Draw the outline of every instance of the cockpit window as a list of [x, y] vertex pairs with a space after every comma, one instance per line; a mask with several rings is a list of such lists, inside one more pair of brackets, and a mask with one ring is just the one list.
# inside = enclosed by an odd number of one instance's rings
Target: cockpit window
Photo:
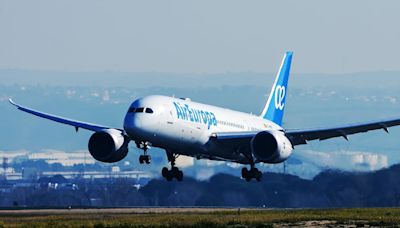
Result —
[[150, 108], [145, 108], [141, 107], [137, 108], [131, 107], [130, 109], [129, 107], [128, 113], [141, 113], [145, 112], [146, 113], [154, 113], [152, 109]]

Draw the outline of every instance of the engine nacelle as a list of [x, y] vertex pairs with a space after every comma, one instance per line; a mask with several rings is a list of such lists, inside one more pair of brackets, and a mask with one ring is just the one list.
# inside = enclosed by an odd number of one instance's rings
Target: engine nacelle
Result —
[[255, 135], [252, 139], [250, 143], [252, 153], [256, 159], [256, 161], [268, 163], [279, 163], [284, 161], [291, 155], [293, 148], [291, 143], [287, 137], [285, 136], [283, 132], [277, 131], [262, 131]]
[[89, 140], [88, 147], [90, 154], [97, 160], [103, 162], [110, 163], [117, 162], [125, 158], [128, 152], [128, 147], [129, 139], [126, 139], [123, 134], [119, 131], [114, 129], [109, 129], [96, 132], [91, 136]]

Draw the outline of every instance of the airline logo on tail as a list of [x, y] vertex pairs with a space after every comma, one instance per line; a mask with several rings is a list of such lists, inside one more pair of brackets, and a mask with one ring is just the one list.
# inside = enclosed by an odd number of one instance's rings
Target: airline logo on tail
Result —
[[275, 100], [275, 107], [276, 109], [283, 110], [285, 103], [283, 102], [285, 97], [286, 90], [284, 86], [283, 86], [277, 85], [279, 86], [276, 86], [274, 97], [275, 96], [274, 102]]
[[266, 104], [261, 115], [262, 118], [272, 121], [281, 126], [282, 125], [282, 121], [286, 98], [288, 82], [293, 52], [286, 52], [277, 75], [269, 96], [268, 100]]

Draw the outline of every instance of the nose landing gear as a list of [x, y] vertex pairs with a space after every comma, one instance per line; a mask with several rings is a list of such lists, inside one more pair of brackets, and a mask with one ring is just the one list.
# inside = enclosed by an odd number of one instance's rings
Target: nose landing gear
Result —
[[143, 150], [143, 155], [140, 155], [139, 158], [139, 163], [142, 164], [147, 163], [145, 164], [150, 164], [151, 162], [151, 156], [147, 154], [147, 152], [150, 148], [149, 142], [139, 142], [141, 143], [136, 143], [136, 145], [138, 148]]
[[168, 160], [171, 164], [171, 168], [170, 171], [167, 167], [163, 167], [162, 171], [162, 175], [167, 181], [171, 181], [174, 177], [175, 178], [179, 181], [182, 181], [183, 179], [183, 172], [176, 167], [175, 165], [175, 161], [176, 159], [179, 155], [177, 156], [171, 152], [167, 151], [166, 150]]
[[142, 155], [140, 155], [139, 158], [139, 163], [142, 164], [147, 163], [145, 164], [150, 164], [151, 162], [151, 156], [146, 154]]

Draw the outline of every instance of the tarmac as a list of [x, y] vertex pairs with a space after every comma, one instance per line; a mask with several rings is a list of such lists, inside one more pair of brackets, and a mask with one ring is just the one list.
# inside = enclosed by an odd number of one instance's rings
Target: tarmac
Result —
[[[0, 209], [0, 216], [3, 215], [44, 215], [73, 214], [77, 214], [81, 213], [88, 214], [108, 213], [113, 214], [135, 214], [158, 213], [205, 213], [227, 211], [225, 212], [234, 211], [232, 212], [238, 211], [237, 212], [249, 210], [257, 210], [250, 208], [211, 208], [203, 207], [205, 208], [191, 207], [136, 207], [134, 208], [92, 208], [84, 209], [80, 208], [74, 209], [75, 208], [55, 209]], [[261, 208], [256, 208], [259, 210]]]

